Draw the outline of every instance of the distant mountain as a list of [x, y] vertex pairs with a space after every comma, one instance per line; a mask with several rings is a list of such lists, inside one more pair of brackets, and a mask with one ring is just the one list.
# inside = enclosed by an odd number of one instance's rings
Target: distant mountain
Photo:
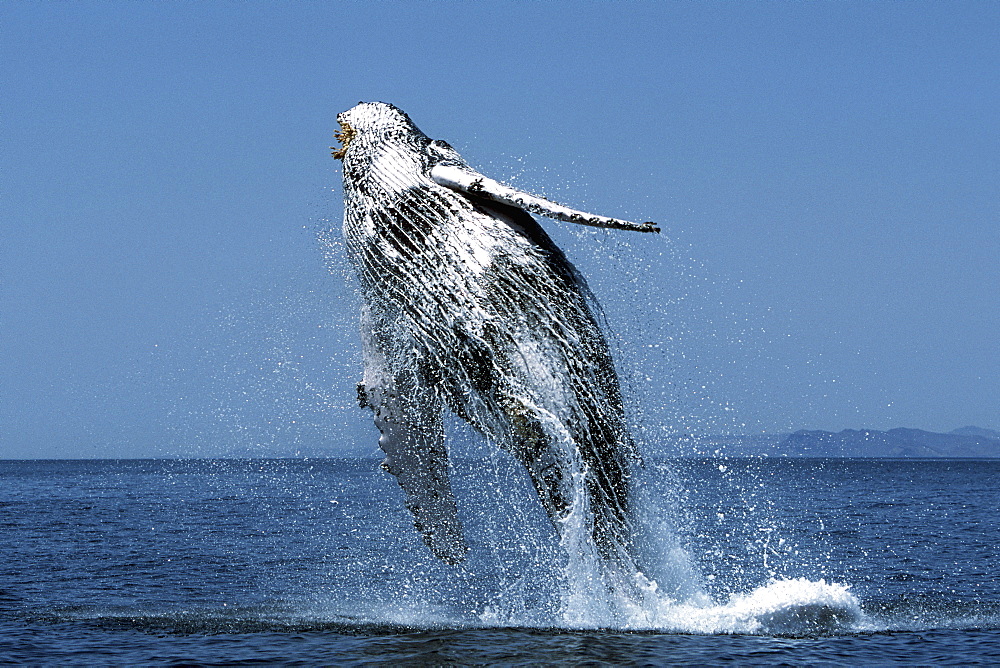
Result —
[[915, 429], [897, 428], [886, 431], [866, 430], [844, 430], [840, 432], [810, 431], [802, 430], [789, 435], [779, 446], [786, 454], [796, 456], [851, 457], [982, 458], [1000, 457], [1000, 439], [980, 435], [961, 433], [942, 434]]
[[679, 435], [668, 440], [662, 452], [656, 454], [671, 456], [758, 456], [781, 457], [843, 457], [932, 458], [1000, 458], [1000, 432], [976, 427], [964, 427], [948, 433], [937, 433], [917, 429], [897, 428], [886, 431], [848, 429], [838, 432], [814, 430], [802, 430], [789, 434], [769, 434], [734, 436], [701, 436]]
[[996, 439], [1000, 439], [1000, 431], [971, 426], [968, 426], [957, 429], [951, 431], [950, 434], [976, 436], [981, 436]]

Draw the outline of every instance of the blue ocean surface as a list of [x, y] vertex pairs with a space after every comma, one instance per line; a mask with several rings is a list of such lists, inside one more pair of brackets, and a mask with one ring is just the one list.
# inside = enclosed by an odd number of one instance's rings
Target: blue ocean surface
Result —
[[677, 459], [648, 461], [636, 484], [647, 586], [644, 599], [627, 609], [611, 606], [586, 569], [559, 541], [521, 469], [499, 452], [491, 457], [454, 460], [453, 482], [471, 548], [468, 562], [456, 567], [436, 562], [416, 534], [395, 482], [373, 459], [0, 461], [0, 663], [140, 664], [263, 662], [294, 664], [770, 664], [967, 664], [1000, 662], [1000, 514], [997, 510], [1000, 460]]

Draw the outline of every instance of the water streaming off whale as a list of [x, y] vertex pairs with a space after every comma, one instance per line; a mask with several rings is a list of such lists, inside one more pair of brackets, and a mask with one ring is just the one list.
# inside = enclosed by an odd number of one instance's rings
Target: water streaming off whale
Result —
[[396, 476], [427, 545], [443, 562], [459, 563], [468, 549], [448, 476], [448, 458], [442, 416], [447, 408], [518, 459], [527, 469], [538, 497], [571, 555], [584, 555], [590, 577], [598, 567], [604, 587], [621, 593], [643, 583], [633, 558], [629, 489], [631, 470], [639, 458], [626, 421], [617, 373], [599, 323], [600, 311], [584, 279], [523, 207], [585, 224], [655, 231], [650, 224], [638, 225], [574, 211], [496, 183], [474, 172], [448, 144], [426, 138], [402, 111], [384, 103], [366, 103], [340, 114], [345, 201], [344, 232], [348, 253], [360, 279], [364, 303], [362, 319], [365, 371], [359, 390], [360, 404], [372, 407], [386, 457], [384, 467]]

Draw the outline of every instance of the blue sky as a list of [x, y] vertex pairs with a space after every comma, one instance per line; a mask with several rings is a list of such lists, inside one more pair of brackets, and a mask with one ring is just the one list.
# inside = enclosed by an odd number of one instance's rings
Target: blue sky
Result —
[[0, 3], [0, 176], [0, 354], [0, 458], [247, 454], [316, 455], [375, 449], [369, 416], [353, 406], [353, 385], [360, 372], [353, 286], [336, 256], [330, 272], [315, 233], [341, 220], [339, 163], [329, 157], [335, 114], [362, 100], [385, 100], [404, 108], [427, 134], [450, 141], [476, 166], [493, 176], [596, 213], [662, 223], [659, 239], [545, 223], [603, 300], [650, 431], [746, 432], [907, 426], [942, 431], [970, 424], [1000, 429], [1000, 262], [1000, 3], [886, 3], [542, 3], [224, 3]]

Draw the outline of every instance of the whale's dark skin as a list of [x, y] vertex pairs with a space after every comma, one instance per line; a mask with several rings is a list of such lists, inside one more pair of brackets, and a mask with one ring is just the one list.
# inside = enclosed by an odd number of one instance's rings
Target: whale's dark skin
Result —
[[593, 540], [603, 560], [614, 560], [631, 551], [629, 508], [630, 470], [639, 460], [627, 426], [618, 376], [595, 313], [596, 304], [582, 276], [529, 213], [509, 202], [522, 203], [538, 214], [560, 209], [565, 220], [655, 232], [655, 228], [574, 212], [528, 194], [510, 190], [474, 172], [448, 144], [427, 138], [399, 108], [383, 103], [363, 103], [338, 115], [344, 145], [334, 156], [342, 159], [345, 203], [344, 232], [348, 254], [359, 277], [363, 299], [362, 330], [365, 361], [364, 379], [359, 385], [359, 403], [372, 409], [386, 458], [382, 466], [397, 477], [423, 539], [437, 557], [448, 563], [461, 562], [467, 551], [450, 484], [442, 418], [447, 408], [511, 452], [526, 467], [543, 507], [558, 528], [582, 500], [590, 507]]

